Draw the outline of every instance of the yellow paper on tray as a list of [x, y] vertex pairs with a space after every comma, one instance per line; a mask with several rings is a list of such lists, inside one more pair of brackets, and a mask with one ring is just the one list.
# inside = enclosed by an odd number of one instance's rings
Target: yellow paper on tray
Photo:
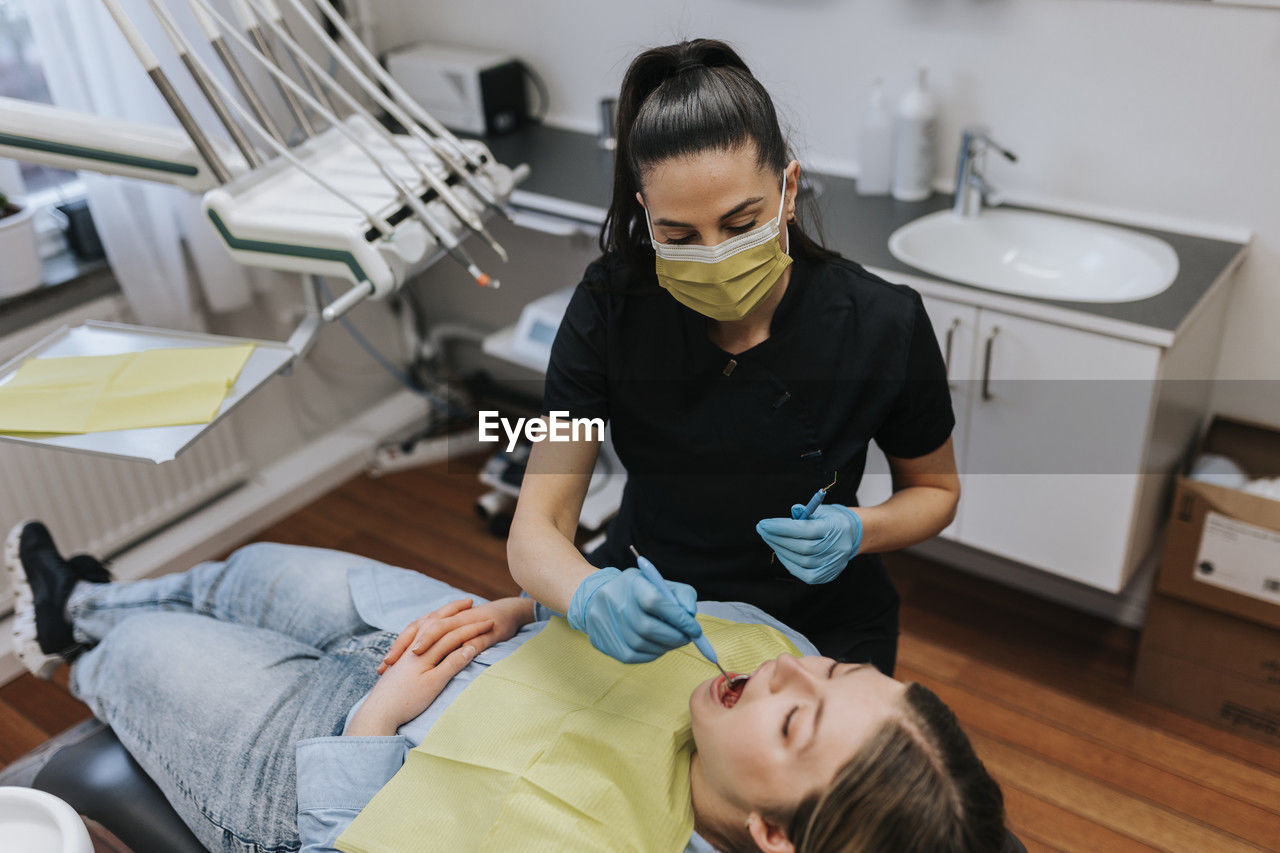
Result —
[[150, 350], [122, 355], [32, 359], [23, 364], [9, 382], [0, 387], [0, 432], [73, 433], [206, 423], [215, 417], [225, 397], [252, 352], [253, 343], [232, 346]]
[[114, 389], [150, 389], [178, 387], [190, 382], [219, 381], [224, 382], [224, 391], [233, 384], [254, 348], [253, 343], [235, 346], [174, 349], [154, 349], [134, 354], [131, 360], [115, 378], [112, 384]]
[[92, 432], [162, 426], [207, 423], [217, 415], [229, 386], [220, 380], [189, 383], [168, 388], [152, 387], [133, 389], [113, 389], [98, 399], [94, 405], [85, 431]]
[[0, 388], [0, 433], [83, 433], [89, 431], [88, 425], [94, 404], [102, 389], [89, 386], [77, 387], [12, 387], [12, 382]]
[[136, 354], [30, 359], [21, 366], [11, 381], [0, 387], [0, 390], [23, 387], [47, 390], [62, 388], [105, 387]]

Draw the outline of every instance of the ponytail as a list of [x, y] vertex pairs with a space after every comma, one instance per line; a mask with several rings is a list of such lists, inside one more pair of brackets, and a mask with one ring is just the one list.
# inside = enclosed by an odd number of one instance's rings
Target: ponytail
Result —
[[[647, 50], [635, 58], [625, 74], [618, 101], [613, 196], [600, 236], [601, 252], [617, 254], [627, 265], [641, 270], [653, 265], [654, 256], [637, 193], [641, 191], [644, 171], [670, 157], [691, 155], [709, 150], [732, 150], [749, 142], [755, 145], [759, 166], [780, 173], [791, 159], [771, 98], [734, 49], [719, 40], [697, 39]], [[806, 234], [798, 223], [789, 226], [792, 256], [820, 259], [835, 256]]]

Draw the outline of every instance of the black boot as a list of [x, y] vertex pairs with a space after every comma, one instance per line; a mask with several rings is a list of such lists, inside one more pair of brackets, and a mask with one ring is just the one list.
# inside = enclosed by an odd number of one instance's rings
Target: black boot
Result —
[[78, 578], [93, 583], [107, 583], [114, 580], [106, 568], [106, 564], [98, 559], [87, 554], [79, 554], [68, 558], [67, 563]]
[[60, 555], [47, 528], [36, 520], [15, 525], [6, 540], [4, 557], [14, 593], [14, 619], [13, 634], [15, 651], [26, 668], [39, 678], [49, 679], [60, 663], [74, 659], [85, 647], [74, 640], [71, 623], [64, 616], [65, 605], [74, 585], [81, 579], [104, 583], [110, 579], [101, 563], [85, 554], [68, 561]]

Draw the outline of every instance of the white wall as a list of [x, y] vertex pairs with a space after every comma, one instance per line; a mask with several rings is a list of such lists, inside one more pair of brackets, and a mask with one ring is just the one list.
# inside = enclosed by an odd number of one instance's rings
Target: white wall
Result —
[[[945, 103], [938, 173], [948, 180], [961, 125], [980, 120], [1021, 157], [1017, 165], [989, 161], [989, 176], [1010, 200], [1102, 206], [1113, 213], [1182, 224], [1252, 229], [1256, 241], [1238, 277], [1219, 365], [1223, 380], [1280, 380], [1280, 11], [1153, 0], [651, 0], [636, 2], [583, 0], [373, 0], [379, 50], [424, 39], [510, 50], [545, 76], [552, 96], [551, 123], [594, 131], [598, 98], [615, 93], [629, 60], [644, 47], [694, 36], [721, 37], [736, 46], [771, 92], [806, 163], [847, 174], [856, 170], [856, 127], [872, 77], [883, 76], [893, 96], [906, 88], [916, 62], [925, 62]], [[1280, 382], [1220, 382], [1216, 406], [1236, 416], [1280, 424]]]
[[[232, 415], [240, 440], [256, 469], [269, 465], [310, 441], [365, 412], [402, 386], [366, 354], [348, 333], [336, 323], [324, 328], [310, 353], [288, 374], [277, 376], [241, 404]], [[297, 326], [305, 310], [297, 276], [281, 274], [271, 289], [255, 294], [253, 305], [241, 311], [213, 316], [209, 322], [211, 333], [285, 341]], [[406, 345], [385, 302], [369, 302], [355, 308], [348, 316], [359, 332], [393, 362], [401, 365], [407, 358]], [[330, 279], [329, 286], [340, 293], [348, 283]]]

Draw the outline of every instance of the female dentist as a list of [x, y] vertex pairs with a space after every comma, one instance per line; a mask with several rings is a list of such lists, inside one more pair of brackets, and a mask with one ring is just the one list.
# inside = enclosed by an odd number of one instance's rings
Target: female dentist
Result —
[[[599, 441], [541, 442], [533, 448], [510, 534], [508, 556], [514, 580], [588, 636], [596, 648], [622, 661], [648, 661], [700, 634], [692, 615], [697, 599], [749, 601], [806, 634], [824, 654], [844, 661], [871, 662], [891, 676], [896, 658], [898, 598], [878, 555], [936, 536], [954, 517], [960, 492], [951, 440], [954, 419], [943, 359], [920, 297], [908, 287], [888, 283], [814, 242], [795, 221], [799, 166], [788, 153], [771, 98], [733, 49], [720, 41], [695, 40], [645, 51], [628, 67], [619, 96], [614, 196], [601, 236], [602, 257], [588, 267], [555, 337], [542, 410], [607, 420], [629, 481], [604, 545], [584, 558], [573, 545], [577, 522], [599, 447]], [[856, 495], [872, 438], [888, 455], [895, 493], [879, 506], [859, 507]], [[675, 601], [633, 568], [632, 544], [664, 574]], [[803, 510], [817, 490], [831, 486], [810, 518]]]

